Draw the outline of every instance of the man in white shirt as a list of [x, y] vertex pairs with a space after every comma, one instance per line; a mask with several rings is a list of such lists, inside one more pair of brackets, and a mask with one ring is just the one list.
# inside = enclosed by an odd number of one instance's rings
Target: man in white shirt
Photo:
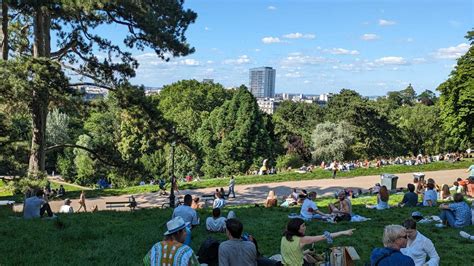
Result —
[[[412, 258], [416, 266], [422, 266], [426, 265], [431, 266], [438, 266], [439, 264], [440, 258], [438, 254], [432, 241], [418, 231], [416, 229], [416, 222], [412, 219], [408, 219], [404, 221], [403, 225], [406, 229], [408, 239], [406, 248], [399, 249], [403, 254], [408, 256]], [[426, 256], [430, 257], [428, 261], [426, 261]]]
[[62, 213], [74, 213], [72, 206], [70, 206], [71, 201], [70, 199], [66, 199], [64, 202], [64, 203], [63, 207], [62, 205], [59, 212]]
[[300, 213], [303, 218], [308, 219], [322, 219], [327, 217], [327, 214], [324, 213], [319, 210], [314, 200], [316, 197], [316, 192], [313, 191], [309, 193], [307, 197], [304, 201], [302, 205]]

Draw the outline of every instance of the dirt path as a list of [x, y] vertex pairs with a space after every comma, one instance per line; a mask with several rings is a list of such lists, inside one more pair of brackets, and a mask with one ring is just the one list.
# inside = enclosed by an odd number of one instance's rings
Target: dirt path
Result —
[[[362, 176], [351, 178], [345, 178], [327, 179], [269, 183], [248, 185], [236, 185], [235, 189], [236, 195], [236, 199], [228, 199], [227, 204], [231, 205], [238, 204], [246, 204], [264, 202], [269, 190], [273, 189], [279, 197], [289, 194], [292, 188], [303, 189], [310, 191], [315, 190], [319, 195], [328, 196], [341, 189], [346, 188], [361, 189], [365, 191], [376, 183], [380, 182], [380, 175], [374, 175], [372, 176]], [[465, 169], [457, 169], [455, 170], [445, 170], [428, 172], [424, 172], [426, 176], [425, 179], [431, 178], [435, 179], [438, 184], [443, 184], [445, 183], [450, 185], [459, 177], [466, 178]], [[169, 201], [168, 197], [158, 195], [158, 193], [145, 193], [143, 194], [134, 195], [138, 203], [140, 208], [146, 208], [159, 207], [165, 202]], [[88, 209], [97, 204], [99, 210], [106, 210], [105, 201], [126, 201], [130, 195], [120, 195], [122, 196], [104, 197], [86, 199]], [[213, 193], [216, 188], [205, 188], [203, 189], [187, 190], [181, 191], [176, 195], [183, 196], [188, 193], [199, 196]], [[413, 173], [406, 173], [402, 174], [397, 174], [398, 178], [397, 187], [406, 187], [407, 184], [413, 181]], [[62, 204], [62, 201], [52, 201], [50, 204], [53, 212], [57, 212]], [[78, 200], [73, 200], [72, 205], [75, 211], [79, 208]], [[21, 211], [21, 205], [15, 207], [15, 211]], [[128, 208], [118, 208], [118, 210], [128, 210]], [[295, 175], [301, 175], [296, 172]], [[227, 191], [227, 187], [223, 188]]]

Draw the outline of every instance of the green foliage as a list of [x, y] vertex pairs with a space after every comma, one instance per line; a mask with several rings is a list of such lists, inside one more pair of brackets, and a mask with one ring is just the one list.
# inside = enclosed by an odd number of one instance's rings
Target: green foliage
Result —
[[262, 114], [259, 109], [255, 99], [248, 91], [245, 87], [241, 87], [235, 91], [232, 98], [219, 107], [213, 110], [209, 117], [203, 124], [199, 131], [200, 142], [205, 155], [204, 163], [202, 169], [206, 176], [211, 177], [230, 175], [245, 172], [253, 165], [260, 165], [264, 158], [272, 159], [271, 148], [273, 144], [268, 132]]
[[281, 170], [285, 170], [289, 168], [290, 167], [293, 169], [301, 167], [304, 163], [304, 162], [300, 157], [298, 154], [286, 154], [278, 157], [276, 161], [276, 168]]
[[63, 153], [58, 155], [56, 167], [63, 179], [70, 182], [74, 182], [76, 177], [76, 168], [74, 160], [74, 156], [75, 156], [72, 150], [73, 149], [65, 149]]
[[337, 160], [342, 161], [346, 157], [355, 138], [351, 125], [346, 122], [342, 121], [338, 123], [326, 122], [317, 125], [312, 135], [313, 151], [313, 157], [315, 161], [330, 161]]
[[423, 104], [416, 104], [413, 106], [405, 106], [398, 109], [394, 112], [393, 118], [394, 122], [398, 127], [403, 138], [403, 142], [405, 145], [407, 150], [411, 152], [412, 155], [423, 154], [436, 154], [443, 150], [441, 146], [442, 142], [443, 134], [439, 117], [439, 109], [435, 106], [427, 106]]
[[284, 146], [286, 153], [296, 153], [305, 161], [309, 162], [311, 158], [310, 150], [311, 144], [311, 132], [317, 124], [322, 122], [324, 117], [323, 109], [317, 105], [308, 103], [301, 102], [283, 101], [271, 118], [274, 125], [274, 131], [277, 138]]
[[[81, 149], [75, 148], [74, 151], [75, 159], [74, 157], [74, 162], [77, 173], [77, 178], [76, 176], [75, 182], [81, 184], [88, 184], [93, 183], [95, 175], [95, 167], [93, 159], [91, 159], [87, 151]], [[85, 147], [90, 148], [91, 144], [91, 140], [90, 136], [86, 135], [80, 135], [77, 143], [75, 144]]]
[[449, 135], [448, 143], [451, 144], [451, 148], [455, 150], [471, 148], [474, 141], [474, 133], [473, 129], [474, 125], [474, 58], [473, 31], [470, 31], [466, 37], [471, 41], [470, 47], [466, 54], [462, 56], [457, 60], [457, 64], [455, 68], [451, 73], [448, 79], [440, 85], [437, 89], [441, 93], [439, 103], [444, 130]]
[[70, 140], [68, 126], [69, 128], [69, 117], [66, 113], [62, 113], [57, 109], [53, 109], [53, 111], [49, 112], [48, 115], [46, 130], [46, 137], [48, 145], [53, 145], [64, 144], [69, 143]]

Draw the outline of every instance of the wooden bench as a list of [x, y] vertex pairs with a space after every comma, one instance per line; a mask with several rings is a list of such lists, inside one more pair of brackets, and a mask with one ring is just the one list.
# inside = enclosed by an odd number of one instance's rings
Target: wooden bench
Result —
[[114, 208], [129, 207], [132, 212], [137, 206], [138, 205], [133, 196], [128, 198], [130, 199], [127, 201], [111, 201], [105, 202], [106, 206], [106, 208]]
[[210, 205], [212, 206], [213, 204], [214, 198], [215, 200], [215, 195], [213, 194], [205, 194], [201, 196], [202, 201], [203, 201], [206, 207], [208, 206], [208, 201], [211, 201]]

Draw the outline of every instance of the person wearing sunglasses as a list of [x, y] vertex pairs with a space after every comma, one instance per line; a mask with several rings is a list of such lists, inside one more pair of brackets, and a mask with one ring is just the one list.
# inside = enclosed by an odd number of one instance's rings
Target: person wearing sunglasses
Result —
[[[411, 219], [408, 219], [404, 221], [402, 225], [406, 228], [406, 232], [408, 236], [407, 244], [406, 248], [402, 248], [401, 251], [404, 254], [411, 257], [414, 261], [416, 266], [421, 266], [425, 265], [432, 266], [438, 266], [439, 264], [440, 258], [438, 254], [432, 241], [417, 230], [417, 225], [415, 220]], [[430, 258], [426, 261], [427, 256]]]
[[401, 248], [405, 248], [407, 244], [407, 240], [408, 236], [406, 230], [403, 226], [399, 225], [387, 225], [384, 230], [383, 236], [383, 240], [384, 248], [376, 248], [372, 251], [371, 256], [371, 266], [415, 266], [413, 259], [401, 253], [400, 250]]

